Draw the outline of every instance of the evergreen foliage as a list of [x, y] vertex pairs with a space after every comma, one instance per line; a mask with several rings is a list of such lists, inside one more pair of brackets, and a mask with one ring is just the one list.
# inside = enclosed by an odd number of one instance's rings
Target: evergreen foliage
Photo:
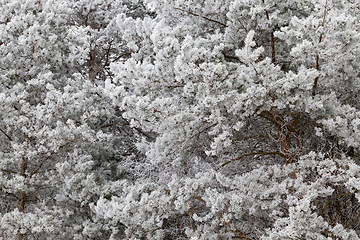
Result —
[[360, 239], [360, 98], [360, 3], [348, 0], [233, 0], [229, 1], [219, 0], [147, 0], [143, 1], [93, 0], [0, 0], [0, 239], [264, 239]]

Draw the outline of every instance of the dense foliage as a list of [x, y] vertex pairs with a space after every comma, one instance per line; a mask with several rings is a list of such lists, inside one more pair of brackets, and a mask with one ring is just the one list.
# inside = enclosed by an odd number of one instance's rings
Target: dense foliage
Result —
[[347, 0], [216, 0], [212, 1], [194, 0], [148, 0], [144, 1], [94, 0], [0, 0], [0, 239], [270, 239], [360, 239], [360, 73], [360, 2]]

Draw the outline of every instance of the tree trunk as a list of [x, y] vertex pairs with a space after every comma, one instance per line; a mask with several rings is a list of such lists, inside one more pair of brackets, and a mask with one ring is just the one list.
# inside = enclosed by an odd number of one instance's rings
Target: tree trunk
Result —
[[[26, 198], [26, 194], [24, 191], [20, 191], [19, 194], [18, 207], [18, 211], [20, 212], [24, 212]], [[21, 175], [25, 178], [26, 178], [27, 162], [27, 160], [25, 156], [24, 156], [22, 160], [21, 167]], [[25, 239], [24, 238], [24, 234], [20, 233], [21, 229], [21, 228], [18, 229], [17, 238], [19, 240]]]

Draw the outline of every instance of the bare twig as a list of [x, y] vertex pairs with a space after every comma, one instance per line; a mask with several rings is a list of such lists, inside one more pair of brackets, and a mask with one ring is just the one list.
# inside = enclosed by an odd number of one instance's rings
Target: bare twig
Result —
[[[164, 224], [162, 226], [155, 229], [149, 231], [153, 232], [157, 230], [159, 230], [163, 228], [169, 224], [170, 223], [176, 220], [190, 212], [201, 208], [207, 205], [205, 204], [202, 205], [194, 208], [191, 208], [187, 211], [171, 219]], [[147, 232], [149, 232], [148, 230]]]
[[174, 9], [184, 12], [185, 12], [191, 15], [203, 18], [206, 20], [208, 20], [208, 21], [216, 23], [224, 27], [227, 27], [227, 25], [216, 20], [208, 18], [204, 16], [202, 16], [198, 14], [185, 10], [181, 9], [182, 8], [177, 8], [175, 7]]
[[286, 157], [283, 153], [279, 152], [253, 152], [251, 153], [247, 153], [240, 156], [236, 158], [230, 160], [226, 162], [219, 166], [216, 170], [217, 171], [221, 168], [232, 162], [239, 160], [240, 160], [245, 157], [249, 156], [260, 155], [278, 155], [284, 158]]
[[357, 220], [359, 219], [360, 215], [360, 213], [359, 213], [356, 218], [349, 222], [344, 228], [346, 229], [353, 223]]
[[[209, 126], [195, 134], [188, 138], [184, 143], [185, 144], [186, 144], [192, 139], [197, 136], [198, 136], [202, 133], [206, 131], [216, 125], [217, 123], [214, 124]], [[174, 150], [167, 154], [167, 156], [168, 156], [180, 150], [182, 147], [179, 148]]]
[[[38, 172], [46, 161], [50, 159], [49, 158], [55, 154], [57, 153], [55, 152], [53, 152], [43, 160], [38, 166], [29, 176], [30, 177], [31, 177]], [[80, 139], [81, 138], [78, 138], [74, 139], [70, 141], [59, 147], [59, 150], [64, 147]]]
[[16, 195], [12, 193], [6, 192], [6, 194], [10, 196], [15, 198], [17, 201], [19, 199], [17, 195], [16, 197]]
[[230, 226], [232, 225], [224, 219], [222, 213], [219, 211], [216, 212], [216, 213], [222, 222], [226, 225], [231, 229], [235, 229], [234, 232], [238, 235], [239, 235], [240, 238], [246, 240], [251, 240], [250, 238], [246, 237], [244, 233], [239, 230], [239, 229], [234, 226]]
[[0, 169], [0, 171], [6, 172], [10, 173], [19, 174], [18, 172], [6, 169]]
[[4, 131], [0, 128], [0, 131], [11, 141], [13, 141], [11, 137]]
[[196, 75], [199, 79], [201, 82], [205, 83], [203, 79], [198, 75]]
[[19, 201], [16, 199], [11, 199], [4, 197], [0, 197], [2, 199], [6, 201]]
[[37, 7], [36, 17], [37, 17], [40, 10], [40, 6], [41, 2], [42, 1], [38, 0], [38, 9]]
[[265, 135], [254, 135], [252, 136], [248, 136], [234, 139], [231, 141], [240, 141], [253, 138], [270, 138], [269, 136]]
[[332, 201], [341, 197], [351, 194], [355, 193], [360, 191], [360, 190], [355, 190], [354, 192], [350, 192], [341, 194], [336, 196], [329, 200], [325, 206], [319, 214], [319, 216], [323, 216], [323, 214], [326, 209]]
[[135, 232], [136, 228], [134, 228], [127, 239], [129, 240], [134, 232]]
[[[122, 57], [129, 55], [133, 54], [131, 53], [133, 52], [129, 52], [121, 54], [113, 60], [112, 61], [112, 62], [116, 62], [118, 60]], [[107, 66], [106, 64], [105, 66]]]

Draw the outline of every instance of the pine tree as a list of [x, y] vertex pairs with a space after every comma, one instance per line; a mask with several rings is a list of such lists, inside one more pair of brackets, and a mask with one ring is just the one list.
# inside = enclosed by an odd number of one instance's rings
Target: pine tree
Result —
[[142, 19], [143, 24], [136, 24], [136, 32], [146, 44], [141, 53], [125, 61], [109, 65], [115, 79], [106, 81], [106, 90], [133, 126], [156, 134], [155, 141], [144, 140], [137, 145], [156, 169], [147, 180], [121, 182], [122, 192], [110, 199], [101, 198], [94, 209], [105, 218], [119, 221], [126, 226], [125, 233], [129, 239], [145, 238], [150, 239], [231, 239], [359, 239], [358, 184], [359, 175], [358, 156], [360, 143], [359, 74], [359, 4], [349, 1], [279, 1], [275, 0], [243, 1], [184, 1], [148, 1], [147, 3], [156, 13], [156, 19]]
[[340, 0], [290, 1], [266, 0], [249, 1], [155, 0], [103, 1], [1, 0], [0, 8], [0, 238], [9, 239], [322, 239], [359, 239], [360, 112], [359, 97], [360, 5], [355, 1]]
[[0, 197], [0, 237], [6, 239], [79, 239], [108, 238], [116, 234], [119, 223], [98, 219], [90, 207], [102, 196], [106, 196], [119, 188], [112, 184], [125, 174], [122, 166], [127, 158], [133, 159], [136, 153], [133, 142], [139, 132], [134, 132], [102, 91], [105, 79], [113, 77], [108, 68], [109, 64], [127, 56], [124, 52], [130, 50], [124, 46], [120, 30], [112, 31], [118, 14], [141, 14], [141, 3], [135, 4], [113, 1], [100, 2], [88, 1], [50, 1], [20, 0], [18, 1], [0, 1], [0, 8], [0, 139], [1, 143], [0, 152]]

